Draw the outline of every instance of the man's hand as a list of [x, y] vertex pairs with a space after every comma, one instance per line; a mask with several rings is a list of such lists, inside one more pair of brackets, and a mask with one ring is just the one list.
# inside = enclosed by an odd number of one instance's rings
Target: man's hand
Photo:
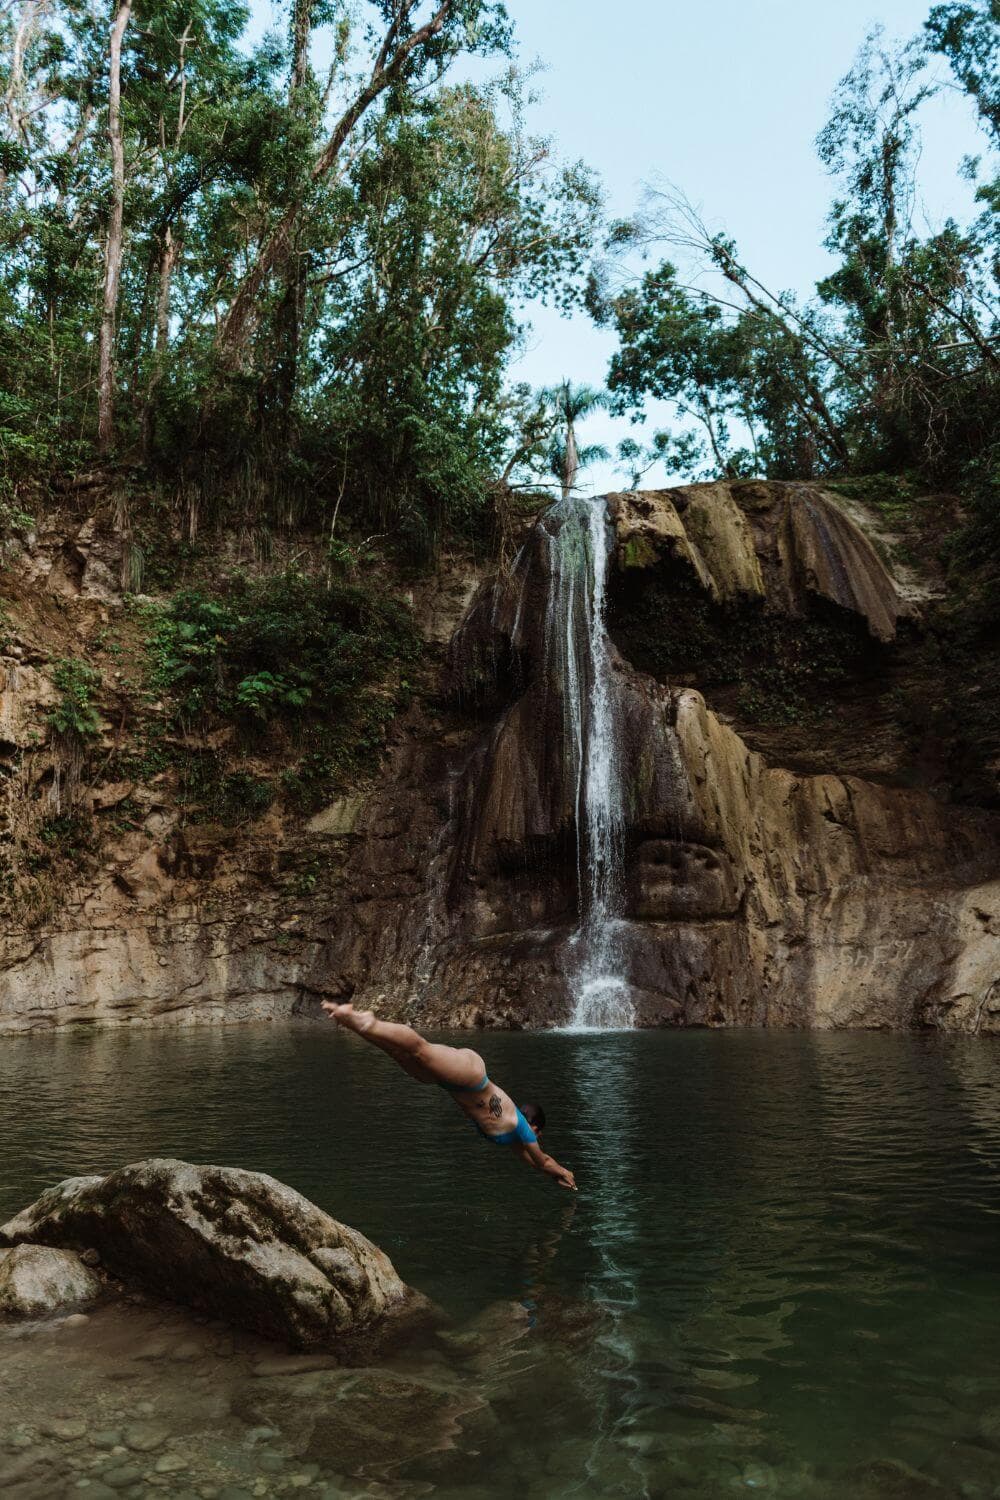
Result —
[[560, 1186], [577, 1192], [575, 1177], [572, 1171], [561, 1166], [550, 1157], [550, 1164], [547, 1168], [548, 1175], [553, 1176]]
[[554, 1178], [561, 1186], [573, 1191], [577, 1190], [574, 1174], [545, 1153], [535, 1141], [530, 1144], [515, 1143], [515, 1150], [523, 1162], [539, 1171]]
[[325, 1001], [320, 1004], [328, 1017], [340, 1025], [359, 1034], [363, 1034], [372, 1028], [376, 1019], [372, 1011], [355, 1011], [353, 1004], [347, 1003], [341, 1004], [333, 1002]]

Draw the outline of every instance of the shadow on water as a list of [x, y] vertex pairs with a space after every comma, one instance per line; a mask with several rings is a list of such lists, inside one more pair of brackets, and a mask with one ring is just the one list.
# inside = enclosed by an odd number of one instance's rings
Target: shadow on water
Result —
[[[492, 1412], [492, 1437], [457, 1425], [455, 1465], [412, 1471], [441, 1495], [713, 1495], [750, 1490], [806, 1497], [940, 1494], [986, 1500], [1000, 1484], [1000, 1255], [1000, 1051], [992, 1041], [919, 1036], [662, 1033], [495, 1035], [479, 1041], [492, 1073], [518, 1098], [539, 1098], [548, 1113], [547, 1147], [576, 1171], [581, 1193], [571, 1198], [479, 1139], [439, 1090], [419, 1088], [377, 1054], [321, 1026], [160, 1034], [55, 1036], [4, 1043], [0, 1073], [0, 1219], [58, 1179], [158, 1153], [270, 1171], [384, 1246], [405, 1278], [437, 1299], [457, 1327], [487, 1327], [489, 1352], [449, 1374], [430, 1348], [425, 1362]], [[179, 1378], [175, 1367], [147, 1367], [149, 1401], [165, 1410]], [[28, 1339], [17, 1344], [25, 1385], [43, 1369], [50, 1345]], [[412, 1490], [407, 1470], [377, 1477]]]

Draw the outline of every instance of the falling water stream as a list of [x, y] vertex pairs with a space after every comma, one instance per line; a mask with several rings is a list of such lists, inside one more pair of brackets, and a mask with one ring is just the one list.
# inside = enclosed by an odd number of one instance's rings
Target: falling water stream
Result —
[[614, 708], [614, 684], [611, 653], [605, 623], [607, 573], [613, 539], [605, 498], [568, 496], [549, 511], [550, 581], [546, 622], [546, 680], [557, 683], [562, 698], [564, 783], [571, 791], [576, 830], [579, 924], [568, 946], [567, 965], [573, 1008], [569, 1023], [570, 1030], [624, 1029], [633, 1026], [634, 1010], [623, 971], [620, 941], [624, 908], [624, 808], [620, 773], [621, 759]]

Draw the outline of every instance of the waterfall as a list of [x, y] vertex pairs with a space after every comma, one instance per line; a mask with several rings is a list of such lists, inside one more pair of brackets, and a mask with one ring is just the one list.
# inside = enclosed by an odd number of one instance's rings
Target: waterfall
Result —
[[568, 1027], [575, 1030], [629, 1028], [634, 1022], [634, 1010], [622, 971], [621, 937], [624, 908], [624, 814], [610, 649], [605, 624], [606, 584], [613, 539], [605, 498], [565, 497], [548, 512], [550, 579], [545, 627], [546, 681], [558, 685], [562, 703], [564, 785], [571, 794], [576, 829], [579, 923], [566, 951], [573, 1010]]

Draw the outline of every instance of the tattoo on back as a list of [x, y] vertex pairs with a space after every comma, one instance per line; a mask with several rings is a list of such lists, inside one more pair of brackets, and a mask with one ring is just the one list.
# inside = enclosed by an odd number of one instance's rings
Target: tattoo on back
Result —
[[502, 1113], [502, 1106], [498, 1095], [495, 1094], [490, 1098], [488, 1107], [491, 1115], [495, 1118], [499, 1119]]

